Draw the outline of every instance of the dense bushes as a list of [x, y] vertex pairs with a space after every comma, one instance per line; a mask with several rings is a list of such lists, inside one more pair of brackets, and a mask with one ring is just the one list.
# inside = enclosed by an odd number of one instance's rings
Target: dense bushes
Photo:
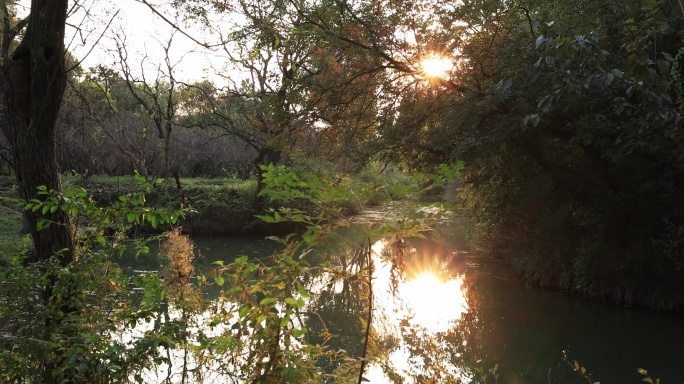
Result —
[[[480, 129], [466, 134], [460, 153], [469, 165], [465, 174], [465, 196], [477, 221], [479, 247], [486, 254], [506, 260], [532, 283], [550, 286], [621, 304], [665, 310], [684, 311], [684, 208], [681, 197], [684, 193], [684, 163], [681, 154], [684, 135], [684, 118], [672, 70], [673, 59], [681, 45], [681, 14], [673, 13], [676, 4], [653, 3], [616, 14], [600, 14], [619, 24], [587, 25], [570, 32], [558, 13], [561, 23], [538, 23], [534, 36], [513, 35], [508, 40], [507, 63], [520, 63], [509, 71], [497, 86], [499, 101], [507, 105], [506, 113], [482, 125]], [[642, 14], [628, 13], [639, 9]]]

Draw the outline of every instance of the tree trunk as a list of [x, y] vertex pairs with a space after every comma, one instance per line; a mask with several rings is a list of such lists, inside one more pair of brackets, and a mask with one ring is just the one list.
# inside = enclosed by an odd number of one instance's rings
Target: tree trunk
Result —
[[[55, 123], [62, 99], [66, 83], [64, 56], [65, 51], [64, 42], [66, 16], [68, 0], [32, 0], [27, 29], [24, 38], [14, 52], [4, 61], [5, 103], [5, 116], [7, 122], [2, 128], [12, 147], [18, 186], [21, 197], [26, 200], [45, 198], [37, 194], [37, 188], [42, 185], [57, 191], [61, 190], [60, 174], [56, 159]], [[61, 210], [46, 215], [28, 210], [24, 212], [35, 247], [36, 260], [45, 260], [59, 253], [61, 265], [66, 265], [74, 259], [73, 235], [68, 216]], [[48, 228], [38, 231], [35, 223], [43, 217], [53, 222]]]

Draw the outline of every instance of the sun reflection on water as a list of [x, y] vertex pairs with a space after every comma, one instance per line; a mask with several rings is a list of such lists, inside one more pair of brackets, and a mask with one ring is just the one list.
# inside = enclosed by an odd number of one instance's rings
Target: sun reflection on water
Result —
[[[414, 249], [406, 249], [411, 258], [407, 263], [406, 280], [399, 283], [394, 296], [391, 292], [391, 279], [392, 259], [387, 252], [390, 241], [382, 240], [373, 244], [374, 260], [374, 272], [373, 289], [375, 298], [374, 305], [374, 329], [380, 339], [393, 340], [393, 347], [386, 351], [385, 369], [389, 367], [407, 383], [416, 383], [416, 377], [426, 375], [435, 370], [460, 378], [464, 382], [469, 382], [469, 376], [461, 367], [452, 363], [452, 358], [460, 356], [446, 341], [445, 335], [457, 329], [459, 320], [469, 311], [463, 275], [450, 272], [448, 266], [449, 260], [439, 259], [444, 256], [421, 255]], [[439, 367], [425, 364], [436, 364], [412, 353], [416, 336], [422, 338], [423, 347], [427, 346], [434, 360], [438, 360]], [[364, 376], [372, 382], [388, 382], [388, 377], [380, 365], [372, 364]]]
[[409, 324], [422, 328], [428, 332], [434, 333], [448, 331], [455, 323], [468, 309], [466, 294], [463, 284], [463, 277], [434, 270], [435, 265], [426, 265], [430, 262], [409, 263], [409, 268], [413, 269], [406, 281], [401, 282], [397, 288], [397, 298], [388, 291], [391, 284], [391, 262], [380, 256], [388, 245], [387, 241], [382, 240], [374, 243], [373, 250], [375, 254], [374, 293], [376, 297], [375, 306], [382, 312], [379, 317], [384, 318], [390, 323], [398, 324], [403, 320], [408, 320]]
[[444, 281], [434, 274], [429, 272], [422, 272], [413, 279], [399, 285], [399, 295], [411, 317], [410, 322], [415, 325], [425, 328], [428, 332], [443, 332], [448, 330], [467, 310], [466, 298], [462, 288], [462, 280], [459, 276]]

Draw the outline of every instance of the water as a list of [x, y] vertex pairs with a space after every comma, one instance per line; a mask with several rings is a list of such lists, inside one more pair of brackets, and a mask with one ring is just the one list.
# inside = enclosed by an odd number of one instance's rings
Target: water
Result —
[[526, 287], [514, 278], [507, 277], [500, 268], [474, 264], [469, 265], [465, 273], [469, 304], [478, 317], [482, 343], [477, 353], [483, 360], [501, 363], [503, 383], [529, 382], [540, 383], [548, 382], [549, 372], [553, 382], [567, 382], [576, 376], [562, 357], [565, 350], [570, 360], [576, 359], [584, 366], [594, 382], [611, 383], [640, 382], [643, 377], [636, 370], [640, 368], [647, 369], [654, 379], [659, 376], [662, 383], [684, 383], [684, 319], [590, 302], [582, 299]]
[[[262, 258], [266, 259], [274, 252], [283, 247], [276, 241], [259, 236], [232, 236], [228, 237], [212, 236], [193, 236], [195, 255], [195, 266], [203, 270], [209, 269], [212, 263], [219, 260], [229, 262], [240, 256], [246, 256], [252, 259]], [[160, 262], [155, 255], [160, 244], [154, 243], [149, 244], [150, 250], [149, 254], [139, 256], [136, 260], [131, 254], [127, 254], [121, 261], [121, 265], [137, 270], [156, 270], [160, 267]]]
[[[448, 349], [444, 356], [451, 361], [443, 369], [470, 367], [460, 372], [463, 378], [477, 376], [473, 368], [491, 369], [498, 364], [498, 383], [584, 383], [588, 382], [615, 383], [641, 382], [644, 377], [636, 371], [641, 368], [647, 370], [654, 379], [660, 378], [662, 383], [684, 383], [684, 318], [663, 315], [600, 304], [579, 298], [527, 287], [503, 268], [493, 264], [479, 262], [478, 258], [460, 253], [452, 267], [446, 280], [460, 284], [444, 285], [434, 295], [437, 299], [431, 306], [447, 305], [462, 312], [448, 331], [441, 330], [429, 337], [438, 340], [440, 349]], [[434, 261], [434, 245], [424, 241], [415, 241], [418, 245], [415, 257]], [[574, 372], [574, 359], [586, 370], [587, 378]], [[437, 308], [437, 314], [442, 313], [454, 317], [453, 313]], [[454, 294], [447, 288], [461, 289], [461, 294]], [[421, 309], [430, 301], [430, 297], [424, 297]], [[439, 247], [438, 252], [449, 252]]]
[[[374, 289], [373, 342], [384, 348], [385, 364], [409, 382], [426, 382], [430, 378], [438, 378], [437, 382], [447, 382], [446, 378], [481, 381], [477, 369], [489, 370], [497, 365], [498, 383], [639, 383], [643, 377], [636, 369], [643, 368], [663, 383], [684, 383], [684, 319], [594, 303], [578, 298], [526, 287], [503, 268], [484, 262], [452, 246], [413, 239], [404, 244], [405, 280], [397, 286], [396, 295], [390, 294], [393, 239], [373, 241]], [[328, 343], [332, 349], [343, 349], [352, 357], [360, 357], [363, 349], [364, 330], [360, 319], [368, 316], [363, 282], [325, 284], [326, 276], [307, 276], [306, 285], [315, 293], [306, 306], [320, 315], [306, 320], [314, 341], [323, 324], [337, 337]], [[198, 237], [193, 239], [199, 254], [200, 268], [208, 268], [216, 260], [230, 261], [243, 255], [253, 258], [267, 256], [280, 247], [276, 242], [259, 237]], [[365, 241], [357, 234], [344, 236], [308, 257], [314, 262], [329, 260], [348, 270], [360, 270], [364, 265], [359, 251]], [[373, 383], [389, 382], [379, 364], [370, 364], [365, 376]], [[586, 369], [587, 378], [574, 372], [572, 365], [575, 359]], [[335, 368], [335, 362], [325, 362], [330, 370]], [[154, 269], [151, 262], [140, 269]]]

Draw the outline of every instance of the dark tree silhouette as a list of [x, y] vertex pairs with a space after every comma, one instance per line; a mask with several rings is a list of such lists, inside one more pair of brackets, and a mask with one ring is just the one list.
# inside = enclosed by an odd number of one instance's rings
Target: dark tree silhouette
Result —
[[[13, 26], [8, 17], [4, 19], [2, 48], [3, 60], [3, 74], [1, 88], [4, 92], [3, 118], [2, 130], [10, 143], [20, 195], [25, 200], [39, 198], [38, 187], [43, 185], [57, 191], [61, 189], [59, 169], [56, 161], [55, 140], [55, 123], [64, 92], [67, 76], [64, 62], [65, 48], [64, 41], [68, 2], [64, 0], [31, 0], [30, 16]], [[24, 216], [35, 245], [35, 259], [45, 260], [56, 254], [61, 253], [60, 264], [65, 265], [72, 261], [74, 251], [73, 236], [68, 216], [60, 210], [44, 215], [39, 211], [25, 210]], [[12, 42], [25, 25], [26, 31], [19, 45], [10, 53]], [[54, 223], [48, 227], [38, 232], [36, 225], [39, 218], [45, 218]]]

